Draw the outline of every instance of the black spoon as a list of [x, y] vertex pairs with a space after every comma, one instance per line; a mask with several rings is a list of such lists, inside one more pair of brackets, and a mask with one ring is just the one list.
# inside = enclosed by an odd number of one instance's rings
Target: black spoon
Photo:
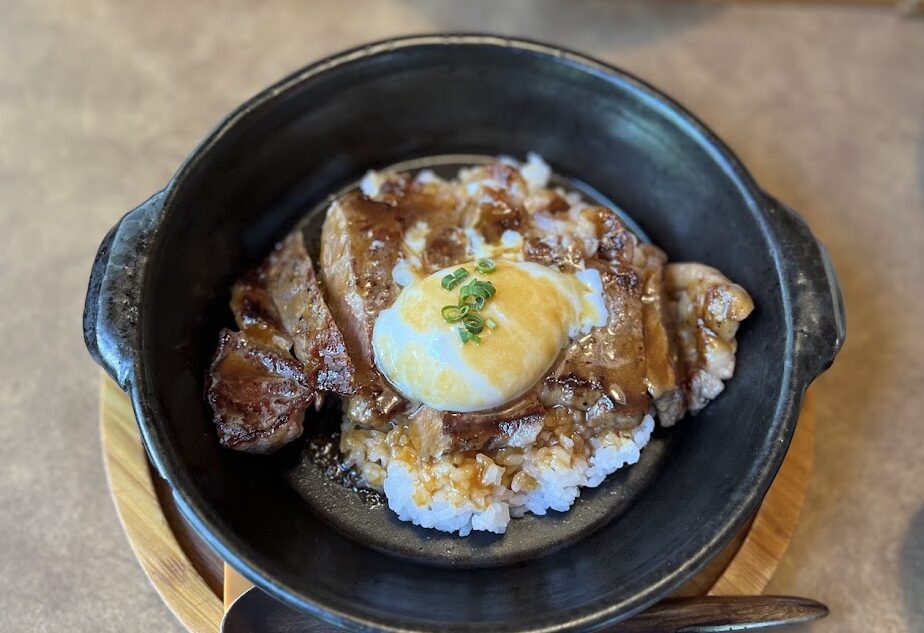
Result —
[[[707, 633], [723, 631], [742, 631], [807, 622], [828, 616], [828, 607], [816, 601], [801, 597], [771, 596], [707, 597], [666, 599], [645, 611], [609, 629], [610, 633]], [[342, 630], [288, 606], [256, 588], [252, 588], [240, 596], [231, 606], [224, 616], [220, 633], [335, 633]]]

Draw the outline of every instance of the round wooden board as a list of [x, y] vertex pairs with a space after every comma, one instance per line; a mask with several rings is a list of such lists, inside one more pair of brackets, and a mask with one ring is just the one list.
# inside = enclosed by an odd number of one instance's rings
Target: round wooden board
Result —
[[[179, 620], [193, 633], [213, 633], [218, 631], [225, 607], [251, 585], [225, 564], [183, 520], [174, 504], [169, 488], [151, 469], [143, 448], [129, 399], [109, 377], [103, 376], [101, 387], [101, 434], [107, 474], [117, 510], [136, 557], [159, 594]], [[776, 569], [794, 533], [803, 504], [813, 464], [815, 421], [810, 393], [806, 399], [797, 429], [785, 460], [763, 503], [752, 520], [733, 541], [696, 576], [678, 591], [676, 595], [754, 595], [762, 593]]]

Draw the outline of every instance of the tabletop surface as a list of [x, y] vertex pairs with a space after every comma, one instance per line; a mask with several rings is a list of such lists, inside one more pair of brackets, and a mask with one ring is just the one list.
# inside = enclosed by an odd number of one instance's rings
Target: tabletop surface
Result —
[[811, 596], [829, 604], [832, 616], [810, 631], [924, 631], [924, 335], [919, 327], [924, 321], [924, 19], [904, 17], [886, 7], [788, 3], [765, 4], [479, 1], [198, 2], [187, 0], [54, 2], [17, 0], [3, 3], [0, 40], [0, 326], [0, 631], [164, 632], [181, 630], [134, 560], [108, 494], [98, 438], [98, 373], [83, 347], [80, 326], [86, 279], [98, 242], [120, 215], [163, 186], [182, 159], [227, 111], [269, 83], [320, 56], [372, 39], [409, 32], [483, 30], [534, 37], [586, 52], [633, 71], [680, 100], [724, 138], [766, 189], [801, 212], [832, 253], [846, 296], [849, 324], [848, 341], [834, 368], [816, 383], [818, 417], [816, 467], [801, 525], [770, 591]]

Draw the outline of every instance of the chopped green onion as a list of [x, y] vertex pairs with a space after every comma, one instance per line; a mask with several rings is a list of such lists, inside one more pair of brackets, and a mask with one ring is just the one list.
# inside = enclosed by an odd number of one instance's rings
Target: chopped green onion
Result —
[[468, 276], [468, 272], [463, 268], [460, 268], [455, 271], [443, 277], [441, 281], [441, 286], [448, 291], [456, 287], [464, 278]]
[[486, 300], [491, 297], [496, 293], [496, 289], [491, 282], [484, 281], [476, 279], [473, 279], [460, 289], [460, 299], [464, 299], [469, 296], [480, 296]]
[[484, 322], [479, 316], [472, 314], [467, 314], [462, 318], [462, 322], [465, 328], [472, 334], [478, 334], [483, 330]]
[[[469, 341], [481, 342], [479, 335], [486, 325], [491, 329], [497, 328], [497, 324], [491, 319], [485, 320], [473, 313], [483, 309], [487, 300], [496, 295], [496, 289], [491, 282], [473, 278], [460, 288], [458, 306], [447, 305], [440, 310], [444, 319], [449, 322], [456, 322], [461, 321], [463, 326], [457, 330], [463, 344]], [[445, 276], [441, 282], [443, 287], [448, 290], [455, 288], [469, 274], [464, 268], [460, 268], [452, 273]], [[484, 258], [479, 260], [476, 265], [476, 270], [481, 273], [490, 273], [497, 267], [492, 260]]]
[[447, 322], [456, 322], [462, 320], [469, 311], [469, 306], [465, 305], [446, 305], [441, 310], [441, 314]]
[[478, 312], [483, 308], [486, 300], [484, 297], [476, 295], [470, 295], [460, 299], [460, 306], [466, 306], [473, 312]]
[[460, 288], [460, 299], [463, 299], [469, 296], [474, 295], [480, 295], [482, 291], [480, 289], [477, 285], [477, 279], [475, 279]]
[[479, 336], [470, 332], [464, 328], [458, 328], [458, 331], [460, 338], [464, 344], [470, 341], [480, 344], [481, 340]]
[[477, 260], [475, 269], [477, 273], [483, 274], [487, 274], [492, 272], [496, 269], [496, 265], [494, 261], [488, 258], [483, 258], [478, 260]]
[[497, 323], [492, 319], [488, 318], [484, 320], [484, 325], [490, 329], [492, 330], [496, 328], [497, 327]]

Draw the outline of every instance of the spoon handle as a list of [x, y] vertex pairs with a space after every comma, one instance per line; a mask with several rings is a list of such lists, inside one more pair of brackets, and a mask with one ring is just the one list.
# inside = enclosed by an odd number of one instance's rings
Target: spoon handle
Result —
[[[710, 633], [722, 631], [738, 631], [805, 622], [826, 616], [829, 610], [822, 604], [806, 598], [775, 596], [753, 596], [749, 597], [702, 597], [665, 600], [643, 612], [609, 629], [609, 633]], [[278, 601], [256, 588], [252, 588], [239, 597], [226, 613], [221, 626], [221, 633], [334, 633], [341, 630], [290, 607]]]
[[736, 596], [732, 597], [710, 596], [694, 598], [668, 599], [658, 603], [647, 610], [609, 629], [610, 633], [702, 633], [722, 631], [741, 631], [806, 622], [825, 617], [828, 613], [827, 606], [808, 598], [781, 596]]

